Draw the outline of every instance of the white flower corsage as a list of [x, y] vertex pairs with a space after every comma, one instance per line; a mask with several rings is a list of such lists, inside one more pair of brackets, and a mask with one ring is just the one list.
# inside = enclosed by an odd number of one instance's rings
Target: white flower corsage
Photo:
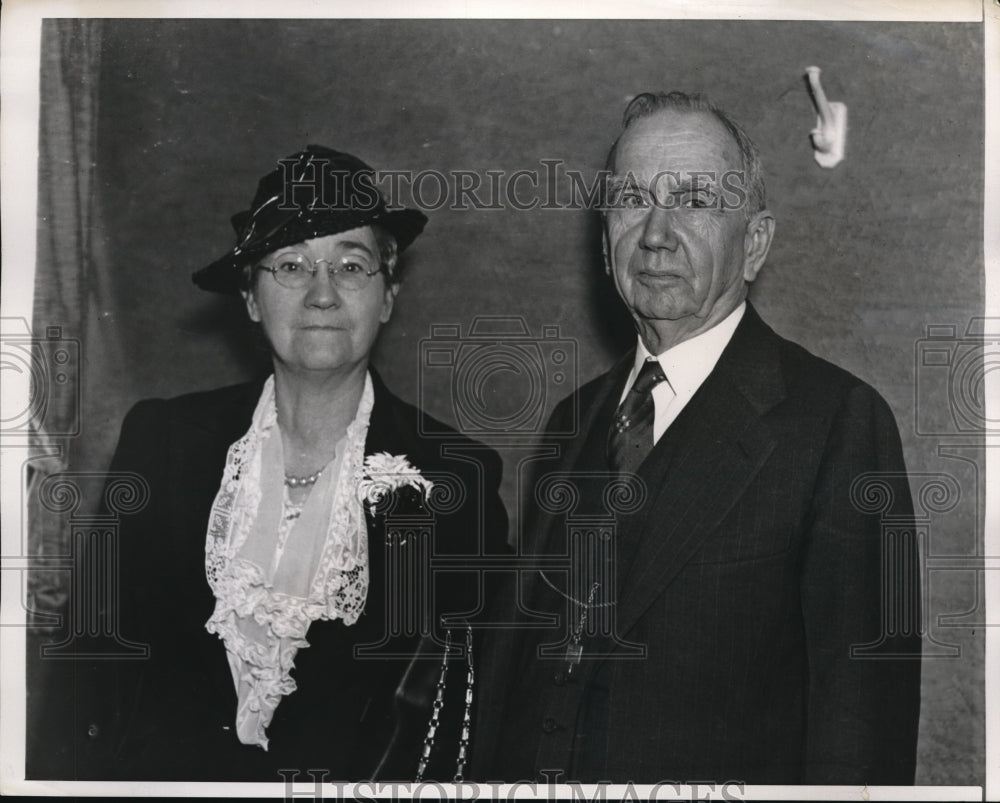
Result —
[[405, 488], [413, 488], [422, 498], [433, 489], [433, 482], [423, 477], [419, 470], [410, 463], [405, 455], [392, 455], [386, 452], [366, 455], [363, 466], [363, 476], [358, 485], [358, 495], [360, 500], [367, 504], [370, 512], [389, 495]]

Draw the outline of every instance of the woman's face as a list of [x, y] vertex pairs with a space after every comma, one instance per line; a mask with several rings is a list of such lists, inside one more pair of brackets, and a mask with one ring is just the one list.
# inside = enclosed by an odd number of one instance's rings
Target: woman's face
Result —
[[383, 271], [373, 275], [362, 289], [350, 290], [338, 288], [327, 268], [350, 266], [349, 270], [379, 271], [380, 263], [377, 243], [371, 228], [366, 226], [345, 232], [312, 239], [272, 252], [259, 260], [259, 265], [272, 266], [291, 251], [302, 255], [315, 265], [318, 260], [324, 260], [303, 287], [294, 289], [283, 286], [265, 271], [259, 271], [250, 290], [243, 293], [250, 318], [260, 323], [271, 346], [275, 362], [292, 371], [337, 373], [366, 364], [382, 323], [389, 321], [398, 285], [389, 283]]

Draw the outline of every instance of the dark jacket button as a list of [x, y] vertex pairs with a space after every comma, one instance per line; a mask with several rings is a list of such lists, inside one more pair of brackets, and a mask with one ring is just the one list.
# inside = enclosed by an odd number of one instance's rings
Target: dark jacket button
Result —
[[567, 677], [565, 672], [559, 671], [553, 674], [552, 680], [555, 685], [561, 687], [565, 685], [567, 681]]
[[91, 723], [87, 729], [87, 737], [91, 739], [96, 739], [100, 734], [100, 730], [97, 724]]
[[551, 733], [558, 729], [558, 724], [552, 717], [548, 717], [543, 720], [542, 726], [542, 730], [546, 733]]

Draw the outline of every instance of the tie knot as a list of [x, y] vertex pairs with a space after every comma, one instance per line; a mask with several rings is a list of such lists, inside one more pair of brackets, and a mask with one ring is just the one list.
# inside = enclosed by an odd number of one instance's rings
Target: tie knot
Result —
[[632, 388], [632, 392], [642, 395], [646, 395], [659, 383], [666, 380], [666, 378], [657, 360], [646, 360], [641, 369]]

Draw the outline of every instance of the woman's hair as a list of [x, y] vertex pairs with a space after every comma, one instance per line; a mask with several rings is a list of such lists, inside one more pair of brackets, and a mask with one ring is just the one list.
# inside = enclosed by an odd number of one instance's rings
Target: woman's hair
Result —
[[386, 229], [376, 224], [370, 224], [378, 247], [381, 270], [386, 274], [390, 283], [397, 283], [401, 280], [397, 277], [398, 256], [398, 246], [396, 238]]
[[[398, 246], [396, 238], [385, 228], [374, 223], [368, 224], [372, 231], [377, 246], [380, 266], [380, 270], [385, 273], [387, 280], [390, 284], [398, 284], [400, 280], [397, 270], [399, 263]], [[254, 287], [258, 279], [259, 273], [257, 268], [261, 260], [256, 259], [242, 268], [240, 279], [240, 291], [247, 291]]]

